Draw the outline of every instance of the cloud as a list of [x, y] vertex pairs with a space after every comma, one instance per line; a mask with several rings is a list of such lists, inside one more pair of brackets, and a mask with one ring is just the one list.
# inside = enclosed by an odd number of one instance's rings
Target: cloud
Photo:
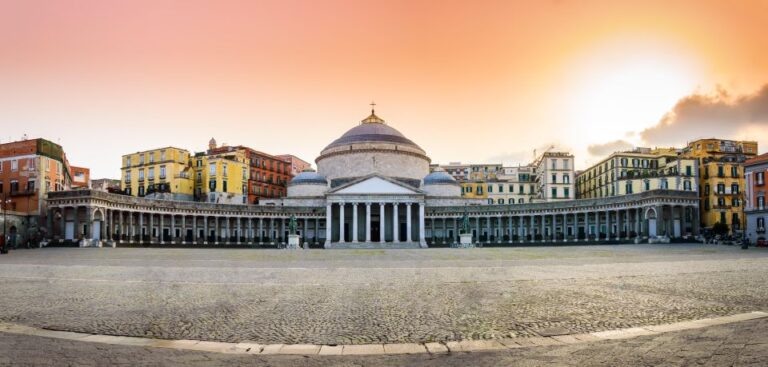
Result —
[[587, 151], [591, 156], [595, 156], [599, 157], [608, 155], [614, 152], [621, 151], [625, 151], [634, 148], [634, 145], [624, 140], [617, 140], [601, 144], [595, 144], [587, 146]]
[[487, 159], [487, 162], [494, 163], [501, 163], [505, 165], [513, 165], [522, 164], [524, 165], [530, 163], [535, 159], [534, 152], [536, 152], [536, 155], [540, 155], [547, 150], [571, 152], [571, 149], [564, 145], [554, 142], [543, 144], [537, 146], [530, 150], [521, 150], [509, 152], [505, 152], [492, 156]]
[[693, 94], [680, 99], [675, 105], [672, 110], [665, 114], [658, 124], [641, 132], [640, 136], [648, 145], [663, 146], [670, 146], [681, 145], [694, 139], [712, 137], [738, 139], [737, 133], [751, 127], [768, 127], [768, 83], [755, 92], [756, 93], [734, 97], [720, 86], [714, 94]]

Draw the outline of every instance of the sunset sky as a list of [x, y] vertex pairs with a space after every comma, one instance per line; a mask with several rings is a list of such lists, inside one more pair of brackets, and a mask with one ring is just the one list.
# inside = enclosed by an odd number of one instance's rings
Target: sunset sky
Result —
[[273, 154], [290, 153], [312, 162], [325, 145], [368, 116], [371, 99], [377, 102], [377, 114], [425, 149], [434, 163], [477, 162], [527, 163], [535, 150], [554, 145], [575, 153], [578, 170], [615, 150], [634, 146], [678, 146], [701, 136], [758, 140], [761, 153], [768, 148], [768, 1], [412, 1], [293, 1], [159, 0], [106, 1], [0, 0], [0, 142], [19, 139], [23, 134], [62, 143], [71, 163], [92, 168], [92, 178], [119, 177], [120, 155], [170, 145], [201, 152], [211, 137], [231, 145], [243, 144]]

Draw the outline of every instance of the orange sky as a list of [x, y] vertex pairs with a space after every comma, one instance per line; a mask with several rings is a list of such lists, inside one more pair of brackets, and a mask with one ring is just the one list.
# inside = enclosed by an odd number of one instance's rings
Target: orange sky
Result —
[[[763, 106], [758, 91], [768, 80], [768, 1], [548, 1], [87, 1], [0, 1], [0, 117], [3, 142], [26, 135], [60, 141], [73, 164], [92, 167], [92, 177], [118, 177], [121, 154], [170, 145], [201, 151], [211, 137], [230, 144], [243, 144], [270, 153], [293, 153], [311, 162], [328, 143], [366, 116], [372, 98], [380, 116], [425, 149], [434, 161], [526, 163], [535, 149], [555, 144], [574, 151], [579, 169], [599, 158], [604, 143], [643, 145], [682, 143], [703, 134], [758, 139], [762, 152], [768, 144], [768, 116], [753, 112]], [[642, 131], [654, 127], [681, 97], [694, 93], [711, 95], [718, 85], [731, 96], [709, 98], [731, 112], [718, 121], [729, 128], [687, 129], [683, 117], [672, 141]], [[744, 114], [738, 104], [743, 100], [754, 101]]]

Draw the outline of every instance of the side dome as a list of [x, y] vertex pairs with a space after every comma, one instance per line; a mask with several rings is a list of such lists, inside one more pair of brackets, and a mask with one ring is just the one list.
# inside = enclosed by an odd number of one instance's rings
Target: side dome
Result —
[[428, 185], [444, 184], [453, 185], [458, 185], [458, 182], [450, 175], [441, 169], [438, 169], [428, 175], [423, 179], [423, 183], [425, 186]]
[[313, 169], [305, 169], [304, 171], [297, 175], [288, 183], [287, 193], [287, 197], [323, 196], [326, 190], [328, 185], [326, 178], [318, 174]]
[[327, 185], [327, 180], [322, 175], [318, 174], [312, 169], [306, 169], [300, 173], [292, 178], [288, 185], [289, 186], [304, 184], [308, 184]]
[[453, 177], [441, 169], [439, 168], [427, 175], [423, 180], [422, 189], [428, 196], [443, 197], [461, 197], [461, 186]]

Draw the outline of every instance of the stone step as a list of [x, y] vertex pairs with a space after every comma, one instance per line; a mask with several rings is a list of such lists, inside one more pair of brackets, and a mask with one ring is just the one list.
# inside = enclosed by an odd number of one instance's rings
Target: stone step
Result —
[[364, 243], [361, 242], [357, 243], [332, 243], [326, 248], [333, 249], [416, 249], [420, 248], [419, 242], [414, 242], [408, 243], [404, 242], [398, 243], [380, 243], [374, 242]]

